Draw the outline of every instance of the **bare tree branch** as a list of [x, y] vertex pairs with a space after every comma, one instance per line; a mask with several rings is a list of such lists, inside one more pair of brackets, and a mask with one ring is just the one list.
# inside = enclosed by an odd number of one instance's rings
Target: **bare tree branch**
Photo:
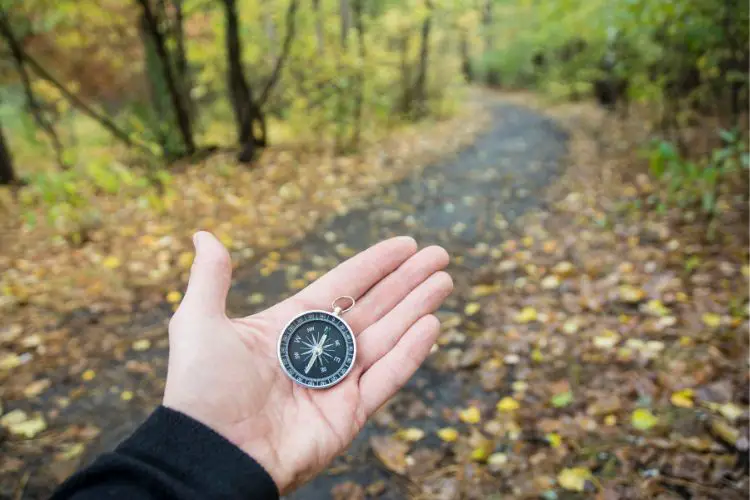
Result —
[[26, 98], [27, 107], [34, 120], [41, 129], [46, 133], [55, 152], [56, 160], [60, 167], [65, 168], [66, 166], [63, 157], [63, 147], [58, 135], [53, 125], [44, 115], [44, 111], [34, 95], [33, 89], [30, 77], [25, 67], [23, 53], [21, 47], [12, 30], [6, 12], [0, 12], [0, 33], [6, 41], [9, 46], [16, 69], [20, 77]]
[[259, 95], [257, 105], [260, 109], [264, 106], [279, 77], [285, 61], [290, 51], [292, 41], [295, 35], [296, 25], [296, 12], [299, 4], [299, 0], [291, 0], [287, 10], [285, 22], [286, 26], [286, 32], [281, 52], [278, 58], [271, 74], [265, 86]]

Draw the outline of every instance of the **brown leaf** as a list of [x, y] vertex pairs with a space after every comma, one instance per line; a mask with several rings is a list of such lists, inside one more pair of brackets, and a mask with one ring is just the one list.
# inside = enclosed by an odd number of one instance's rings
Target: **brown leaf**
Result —
[[362, 486], [352, 481], [347, 481], [336, 485], [332, 488], [331, 492], [333, 500], [365, 500], [365, 492]]
[[374, 436], [370, 438], [370, 444], [376, 456], [383, 464], [386, 468], [398, 474], [405, 474], [407, 469], [407, 464], [406, 455], [409, 450], [409, 445], [391, 436]]

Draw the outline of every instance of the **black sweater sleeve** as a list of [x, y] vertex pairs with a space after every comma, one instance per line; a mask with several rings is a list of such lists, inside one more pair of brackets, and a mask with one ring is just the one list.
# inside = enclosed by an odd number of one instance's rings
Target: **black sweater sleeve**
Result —
[[148, 500], [157, 499], [176, 500], [210, 499], [275, 500], [279, 498], [277, 487], [270, 476], [255, 460], [224, 438], [206, 426], [183, 414], [165, 407], [159, 407], [138, 429], [113, 452], [102, 455], [94, 463], [73, 475], [53, 495], [52, 500], [80, 500], [109, 499]]

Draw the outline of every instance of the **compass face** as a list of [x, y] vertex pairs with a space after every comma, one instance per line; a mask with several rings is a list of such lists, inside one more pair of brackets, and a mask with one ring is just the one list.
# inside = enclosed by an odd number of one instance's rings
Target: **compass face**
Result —
[[281, 365], [288, 376], [301, 385], [312, 388], [325, 388], [334, 385], [343, 379], [352, 368], [356, 353], [354, 337], [350, 327], [339, 317], [324, 311], [308, 311], [296, 317], [286, 326], [279, 339], [278, 354]]

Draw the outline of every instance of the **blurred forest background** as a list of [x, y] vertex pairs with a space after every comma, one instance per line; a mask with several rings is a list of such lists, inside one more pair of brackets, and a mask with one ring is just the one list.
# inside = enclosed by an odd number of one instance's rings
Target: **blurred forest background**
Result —
[[[0, 498], [41, 498], [85, 459], [89, 444], [126, 421], [131, 427], [159, 400], [166, 352], [165, 321], [178, 302], [193, 257], [190, 236], [197, 229], [212, 230], [230, 250], [236, 267], [252, 270], [237, 284], [244, 308], [260, 308], [303, 286], [368, 242], [397, 231], [433, 236], [453, 254], [458, 295], [443, 314], [445, 332], [430, 370], [445, 371], [485, 394], [440, 410], [445, 422], [433, 423], [436, 412], [404, 397], [405, 413], [386, 408], [376, 424], [394, 433], [373, 438], [367, 450], [386, 472], [410, 479], [406, 490], [416, 498], [492, 498], [491, 493], [522, 498], [740, 498], [748, 488], [747, 266], [749, 3], [736, 0], [0, 0], [0, 450]], [[532, 153], [564, 142], [529, 116], [552, 118], [570, 136], [564, 176], [549, 175], [550, 193], [514, 183], [537, 175]], [[372, 202], [376, 216], [351, 242], [331, 228], [308, 249], [306, 235]], [[402, 482], [367, 479], [339, 483], [334, 498], [388, 497]], [[417, 217], [427, 202], [412, 189], [423, 183], [452, 225], [433, 233], [429, 217]], [[453, 167], [485, 180], [471, 185], [447, 181]], [[516, 118], [520, 139], [505, 148], [506, 125]], [[540, 211], [514, 226], [509, 222], [516, 209]], [[491, 175], [517, 160], [495, 191]], [[412, 177], [412, 188], [390, 188]]]

